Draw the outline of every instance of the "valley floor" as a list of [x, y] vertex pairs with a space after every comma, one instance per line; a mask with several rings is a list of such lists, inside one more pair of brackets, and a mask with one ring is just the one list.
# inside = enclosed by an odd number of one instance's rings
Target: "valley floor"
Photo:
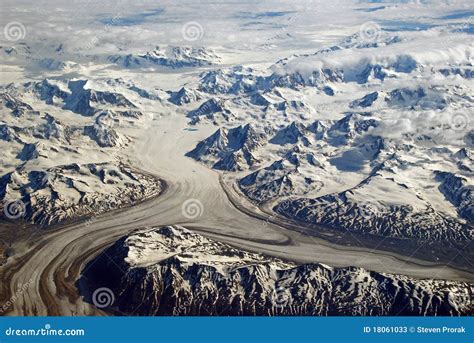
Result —
[[[208, 237], [247, 250], [296, 262], [312, 262], [323, 263], [336, 267], [355, 266], [381, 272], [407, 275], [417, 278], [431, 278], [453, 280], [474, 281], [474, 274], [454, 268], [443, 263], [428, 261], [370, 248], [337, 245], [311, 235], [305, 235], [295, 230], [291, 230], [259, 210], [251, 207], [245, 199], [236, 200], [237, 194], [232, 194], [232, 202], [222, 186], [217, 173], [184, 156], [197, 142], [211, 132], [212, 128], [189, 132], [185, 131], [187, 119], [174, 116], [155, 118], [150, 128], [128, 132], [135, 140], [128, 150], [129, 158], [136, 167], [164, 179], [167, 186], [161, 195], [132, 207], [107, 213], [91, 220], [71, 224], [42, 232], [29, 228], [33, 236], [28, 234], [28, 241], [22, 241], [22, 236], [18, 236], [6, 264], [0, 267], [1, 292], [0, 299], [6, 301], [15, 296], [19, 285], [23, 285], [21, 297], [17, 295], [8, 315], [101, 315], [105, 313], [84, 301], [78, 292], [76, 283], [88, 262], [121, 237], [140, 227], [171, 225], [183, 225]], [[190, 199], [201, 205], [196, 216], [183, 213], [183, 204]]]

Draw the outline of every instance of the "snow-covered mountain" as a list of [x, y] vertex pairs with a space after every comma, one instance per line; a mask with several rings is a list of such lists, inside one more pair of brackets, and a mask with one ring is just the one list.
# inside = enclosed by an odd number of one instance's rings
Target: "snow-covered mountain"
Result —
[[467, 89], [462, 89], [465, 87], [454, 87], [438, 86], [427, 88], [421, 87], [409, 88], [407, 87], [394, 89], [389, 91], [377, 91], [369, 93], [360, 99], [353, 101], [350, 105], [351, 108], [380, 109], [384, 107], [392, 107], [405, 108], [415, 110], [425, 110], [429, 109], [438, 110], [444, 109], [452, 104], [464, 105], [468, 107], [472, 105], [472, 97], [468, 95]]
[[[293, 218], [309, 223], [321, 223], [352, 232], [366, 233], [395, 238], [408, 238], [426, 241], [443, 241], [464, 244], [471, 242], [474, 237], [474, 232], [469, 225], [453, 216], [436, 210], [421, 194], [407, 185], [399, 182], [398, 178], [392, 174], [379, 173], [365, 180], [358, 186], [337, 194], [329, 194], [313, 199], [301, 198], [294, 200], [287, 200], [280, 203], [275, 207], [275, 211], [288, 217]], [[385, 199], [381, 196], [375, 197], [381, 184], [388, 193]], [[368, 201], [366, 194], [374, 195]], [[468, 206], [474, 206], [472, 202]]]
[[33, 47], [23, 42], [19, 42], [19, 43], [7, 46], [0, 46], [0, 55], [4, 64], [7, 65], [15, 65], [19, 63], [23, 64], [25, 66], [34, 70], [42, 70], [48, 72], [69, 72], [79, 68], [79, 64], [77, 62], [71, 61], [66, 57], [61, 55], [61, 46], [55, 47], [42, 48], [40, 53]]
[[186, 67], [198, 67], [207, 66], [220, 63], [220, 57], [211, 49], [200, 47], [166, 46], [157, 46], [155, 49], [144, 54], [134, 55], [132, 54], [111, 56], [107, 59], [113, 63], [117, 64], [124, 68], [148, 68], [160, 66], [172, 68], [174, 69]]
[[[473, 286], [468, 283], [432, 280], [416, 280], [404, 276], [378, 273], [354, 267], [334, 268], [319, 264], [309, 264], [297, 265], [261, 255], [236, 249], [226, 244], [214, 241], [179, 226], [168, 226], [139, 230], [119, 240], [91, 263], [84, 271], [82, 280], [89, 288], [108, 287], [115, 295], [115, 301], [106, 309], [112, 313], [127, 315], [249, 315], [253, 316], [284, 315], [470, 315], [474, 309], [471, 294]], [[85, 294], [86, 301], [91, 296]]]
[[221, 120], [228, 123], [234, 115], [229, 105], [229, 101], [216, 98], [210, 98], [210, 99], [201, 104], [196, 110], [193, 110], [188, 113], [188, 117], [191, 118], [191, 123], [194, 124], [206, 119], [212, 122], [217, 123]]
[[[195, 113], [202, 114], [222, 128], [199, 144], [187, 155], [215, 169], [239, 173], [235, 177], [240, 190], [253, 201], [261, 205], [271, 202], [274, 211], [289, 218], [312, 224], [324, 224], [338, 230], [389, 237], [457, 243], [473, 240], [472, 197], [466, 195], [472, 186], [472, 146], [469, 142], [474, 123], [474, 100], [469, 82], [472, 65], [472, 46], [456, 39], [450, 42], [453, 49], [441, 54], [436, 39], [426, 38], [423, 51], [414, 37], [405, 38], [383, 31], [375, 44], [362, 44], [360, 34], [348, 37], [340, 45], [280, 60], [267, 69], [242, 66], [206, 71], [195, 90], [210, 98], [189, 116], [196, 119]], [[245, 125], [252, 125], [254, 130], [263, 133], [265, 139], [256, 138], [246, 143], [258, 147], [250, 152], [244, 145], [224, 143], [227, 130], [240, 130]]]
[[184, 86], [179, 90], [176, 92], [171, 92], [171, 97], [170, 95], [169, 101], [177, 105], [180, 105], [192, 103], [202, 99], [202, 96], [199, 91], [193, 89], [189, 89], [189, 88]]
[[13, 116], [20, 117], [25, 114], [31, 112], [29, 113], [34, 112], [33, 107], [28, 104], [22, 101], [16, 97], [10, 94], [6, 93], [1, 93], [0, 96], [0, 106], [5, 107], [10, 110], [10, 111]]
[[260, 203], [280, 197], [314, 194], [320, 192], [324, 185], [321, 180], [321, 175], [327, 173], [320, 157], [304, 147], [296, 145], [293, 151], [288, 152], [283, 158], [272, 163], [268, 166], [257, 170], [239, 180], [239, 187], [248, 197]]
[[60, 106], [64, 109], [69, 110], [82, 115], [91, 116], [102, 109], [109, 109], [113, 108], [124, 109], [137, 109], [136, 105], [129, 100], [122, 94], [111, 91], [97, 90], [93, 89], [93, 84], [87, 80], [69, 80], [67, 83], [63, 82], [49, 80], [45, 80], [25, 85], [26, 91], [31, 93], [50, 105]]
[[[141, 173], [123, 165], [115, 165], [108, 163], [82, 165], [74, 163], [67, 165], [57, 166], [45, 169], [27, 171], [20, 167], [14, 171], [3, 175], [0, 179], [0, 200], [2, 204], [2, 216], [6, 219], [16, 219], [20, 217], [30, 222], [45, 226], [79, 217], [92, 216], [135, 203], [159, 194], [163, 188], [159, 180], [149, 175]], [[22, 153], [32, 155], [37, 154], [38, 145], [26, 147], [28, 151]]]
[[[436, 176], [441, 182], [440, 189], [446, 197], [456, 208], [461, 217], [466, 218], [470, 223], [474, 222], [474, 183], [473, 185], [472, 180], [462, 176], [446, 172], [436, 172]], [[465, 149], [457, 153], [458, 156], [465, 153]], [[468, 169], [470, 173], [473, 170]]]
[[[445, 315], [472, 314], [471, 285], [459, 282], [424, 280], [367, 271], [384, 269], [373, 261], [389, 252], [443, 266], [440, 278], [472, 279], [474, 216], [474, 115], [472, 22], [469, 1], [390, 1], [383, 5], [368, 1], [340, 1], [333, 5], [303, 6], [294, 1], [275, 1], [271, 3], [239, 2], [189, 3], [186, 7], [164, 2], [155, 10], [150, 2], [121, 1], [120, 7], [101, 1], [100, 10], [80, 11], [80, 3], [59, 4], [53, 0], [42, 3], [8, 1], [0, 52], [0, 224], [1, 234], [18, 240], [5, 246], [0, 238], [0, 265], [5, 248], [13, 262], [29, 243], [22, 233], [9, 235], [23, 220], [59, 230], [38, 232], [42, 244], [51, 244], [58, 255], [47, 257], [48, 247], [33, 255], [41, 272], [12, 313], [36, 314], [39, 308], [56, 311], [42, 303], [61, 281], [62, 266], [85, 256], [61, 256], [61, 251], [84, 254], [77, 230], [60, 230], [61, 222], [77, 220], [86, 234], [104, 233], [95, 243], [107, 242], [140, 225], [185, 223], [267, 254], [288, 253], [288, 260], [318, 260], [320, 253], [312, 237], [350, 247], [324, 261], [351, 260], [356, 251], [363, 257], [357, 264], [368, 268], [331, 268], [320, 264], [300, 265], [236, 249], [175, 226], [142, 230], [120, 240], [106, 252], [115, 260], [98, 259], [87, 276], [92, 286], [109, 286], [117, 298], [118, 313], [130, 313], [138, 299], [146, 301], [139, 314], [272, 314]], [[204, 215], [183, 221], [181, 207], [188, 200], [200, 200]], [[79, 219], [120, 208], [119, 215], [102, 217], [101, 226], [85, 228]], [[12, 278], [5, 293], [32, 271], [10, 267]], [[406, 274], [429, 277], [423, 263], [413, 262]], [[89, 310], [79, 299], [74, 307], [58, 296], [58, 308]], [[137, 204], [164, 191], [166, 178], [170, 187], [161, 200]], [[290, 307], [281, 307], [280, 289], [295, 302]], [[391, 271], [404, 270], [401, 256], [388, 266]], [[273, 243], [284, 244], [285, 237], [295, 244], [275, 247]], [[113, 262], [127, 273], [114, 273]], [[40, 278], [54, 273], [51, 283]]]
[[195, 149], [188, 153], [187, 156], [191, 157], [208, 165], [220, 170], [241, 170], [257, 163], [258, 158], [255, 154], [258, 149], [263, 143], [265, 139], [264, 133], [256, 131], [252, 125], [248, 125], [236, 127], [231, 129], [222, 128], [217, 130], [213, 135], [198, 144]]
[[162, 188], [161, 180], [132, 168], [121, 158], [122, 152], [133, 140], [121, 131], [128, 126], [142, 125], [147, 119], [140, 108], [153, 101], [143, 93], [137, 92], [140, 88], [135, 85], [125, 84], [119, 80], [91, 81], [82, 79], [64, 80], [46, 80], [1, 86], [1, 99], [0, 146], [3, 152], [0, 158], [0, 198], [2, 219], [11, 220], [22, 219], [45, 226], [63, 221], [96, 214], [132, 204], [159, 194]]

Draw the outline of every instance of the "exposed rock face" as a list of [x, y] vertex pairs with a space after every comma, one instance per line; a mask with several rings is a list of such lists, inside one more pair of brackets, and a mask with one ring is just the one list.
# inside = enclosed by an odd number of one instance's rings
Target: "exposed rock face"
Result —
[[[0, 158], [0, 191], [1, 217], [10, 220], [24, 220], [45, 226], [78, 217], [98, 214], [132, 204], [160, 193], [163, 184], [154, 177], [138, 172], [119, 162], [122, 158], [121, 151], [132, 139], [119, 131], [137, 123], [141, 125], [148, 118], [143, 118], [143, 112], [129, 98], [134, 99], [141, 107], [142, 102], [152, 102], [149, 98], [142, 97], [146, 91], [120, 79], [94, 81], [86, 80], [44, 80], [21, 84], [11, 84], [0, 87], [2, 123], [0, 123], [0, 144], [3, 152]], [[11, 204], [13, 213], [8, 213]]]
[[437, 176], [441, 182], [440, 190], [444, 193], [447, 199], [457, 208], [460, 215], [468, 220], [469, 222], [474, 223], [474, 185], [468, 182], [467, 178], [450, 173], [444, 172], [436, 172]]
[[[113, 129], [111, 124], [114, 120], [112, 116], [99, 116], [92, 125], [80, 126], [69, 126], [58, 120], [52, 116], [47, 114], [41, 119], [45, 119], [34, 126], [21, 127], [6, 125], [7, 124], [0, 125], [0, 139], [11, 142], [15, 141], [22, 144], [30, 151], [33, 145], [44, 148], [51, 143], [58, 143], [70, 145], [73, 140], [80, 141], [83, 135], [89, 137], [94, 143], [101, 147], [118, 147], [122, 146], [128, 142], [127, 137], [118, 133]], [[18, 159], [25, 160], [25, 154], [26, 150], [22, 150], [18, 155]], [[32, 137], [40, 141], [33, 143], [26, 143]], [[43, 157], [48, 158], [47, 153]]]
[[[266, 70], [237, 66], [204, 72], [196, 89], [207, 99], [197, 111], [187, 112], [193, 120], [200, 114], [221, 127], [215, 134], [202, 141], [187, 155], [215, 169], [230, 172], [242, 192], [253, 202], [265, 207], [271, 203], [274, 211], [289, 218], [312, 224], [325, 224], [340, 231], [389, 237], [453, 244], [471, 243], [473, 236], [472, 174], [474, 170], [472, 154], [473, 140], [472, 124], [474, 99], [468, 82], [472, 67], [471, 48], [460, 42], [459, 48], [468, 53], [453, 64], [450, 59], [440, 59], [430, 64], [417, 53], [397, 49], [402, 45], [412, 46], [405, 39], [388, 32], [381, 32], [376, 42], [363, 42], [359, 34], [352, 35], [339, 44], [310, 54], [293, 56], [279, 61]], [[258, 132], [264, 132], [266, 138], [257, 142], [258, 149], [249, 152], [238, 145], [233, 149], [225, 140], [227, 131], [234, 129], [249, 124]], [[437, 83], [425, 82], [437, 78]], [[226, 119], [218, 122], [217, 117]]]
[[[323, 187], [323, 183], [317, 177], [317, 172], [323, 172], [324, 168], [312, 153], [304, 151], [303, 148], [296, 148], [295, 150], [287, 154], [281, 159], [264, 168], [259, 169], [239, 180], [238, 184], [241, 190], [250, 198], [260, 203], [273, 199], [277, 199], [281, 197], [303, 195], [319, 191]], [[314, 175], [308, 175], [303, 171], [308, 168], [316, 171]]]
[[[449, 242], [456, 245], [464, 245], [472, 241], [474, 237], [474, 231], [472, 225], [472, 210], [473, 206], [472, 191], [472, 186], [468, 186], [466, 179], [445, 173], [435, 173], [437, 179], [441, 182], [440, 189], [444, 196], [457, 207], [460, 216], [466, 218], [467, 222], [454, 215], [450, 215], [433, 207], [428, 200], [409, 184], [402, 182], [401, 175], [393, 177], [394, 169], [404, 165], [400, 160], [384, 163], [378, 170], [355, 187], [339, 193], [333, 193], [315, 198], [299, 198], [295, 197], [283, 201], [274, 207], [275, 211], [287, 217], [311, 224], [321, 223], [343, 231], [363, 233], [395, 238], [409, 238], [417, 240], [436, 242]], [[390, 190], [390, 195], [386, 197], [377, 196], [378, 188], [382, 183], [385, 190]]]
[[256, 75], [254, 69], [240, 66], [237, 66], [232, 68], [215, 70], [209, 71], [202, 74], [200, 83], [199, 90], [210, 94], [229, 94], [250, 93], [258, 90], [265, 89], [266, 86], [270, 86], [269, 84], [265, 84], [266, 80], [259, 75]]
[[370, 92], [360, 99], [354, 100], [350, 105], [351, 108], [370, 108], [376, 106], [377, 108], [388, 107], [392, 107], [418, 109], [444, 109], [449, 103], [458, 102], [463, 102], [463, 98], [457, 94], [456, 90], [443, 88], [439, 86], [430, 88], [428, 89], [420, 86], [413, 88], [398, 88], [387, 92], [383, 91]]
[[190, 103], [195, 102], [201, 99], [203, 97], [202, 96], [199, 91], [191, 89], [189, 89], [186, 87], [182, 87], [179, 91], [176, 92], [172, 92], [169, 101], [177, 105], [181, 105]]
[[304, 133], [305, 129], [303, 125], [295, 122], [293, 122], [287, 126], [279, 131], [277, 133], [270, 141], [272, 143], [281, 145], [290, 144], [294, 144], [301, 143], [306, 146], [310, 144], [308, 138], [306, 138]]
[[311, 224], [326, 224], [343, 232], [347, 230], [352, 232], [365, 233], [396, 238], [406, 238], [417, 239], [421, 241], [448, 241], [457, 244], [468, 244], [474, 237], [472, 227], [453, 218], [443, 215], [428, 207], [423, 211], [418, 211], [409, 205], [396, 207], [386, 206], [378, 202], [370, 203], [349, 198], [350, 191], [337, 194], [333, 194], [314, 199], [285, 200], [275, 207], [275, 211], [289, 218], [296, 219]]
[[0, 108], [5, 107], [9, 109], [12, 115], [16, 117], [20, 117], [27, 113], [39, 114], [39, 111], [34, 111], [33, 107], [10, 94], [6, 93], [0, 93]]
[[37, 96], [48, 104], [57, 106], [85, 116], [91, 116], [104, 109], [116, 108], [123, 109], [136, 109], [137, 107], [128, 99], [123, 94], [110, 91], [91, 89], [88, 80], [70, 80], [66, 82], [53, 81], [46, 79], [40, 82], [36, 82], [25, 84], [25, 90], [33, 92]]
[[[159, 194], [162, 189], [162, 183], [155, 178], [135, 171], [128, 167], [122, 165], [116, 166], [108, 163], [96, 164], [90, 164], [83, 165], [75, 164], [54, 167], [44, 170], [25, 171], [21, 167], [0, 177], [0, 199], [2, 206], [2, 215], [8, 219], [18, 219], [22, 218], [30, 222], [42, 225], [47, 225], [82, 216], [95, 215], [135, 203]], [[8, 207], [13, 202], [17, 202], [22, 205], [21, 213], [14, 213], [8, 218]]]
[[95, 141], [96, 141], [99, 146], [104, 147], [113, 147], [122, 145], [124, 143], [122, 139], [118, 133], [110, 126], [107, 120], [108, 116], [99, 116], [93, 125], [87, 126], [84, 127], [84, 134], [88, 136]]
[[18, 154], [17, 158], [23, 161], [27, 161], [30, 160], [35, 159], [42, 155], [47, 157], [47, 153], [44, 152], [45, 148], [45, 147], [42, 143], [38, 142], [37, 143], [31, 144], [28, 143], [24, 145], [22, 151]]
[[277, 315], [466, 315], [473, 313], [472, 285], [467, 283], [435, 280], [415, 280], [405, 276], [377, 273], [358, 268], [333, 268], [319, 264], [296, 265], [276, 259], [239, 250], [222, 243], [211, 240], [178, 226], [163, 227], [141, 230], [121, 239], [92, 262], [84, 271], [82, 281], [88, 288], [107, 287], [114, 291], [115, 301], [108, 310], [128, 315], [252, 315], [262, 316]]
[[188, 117], [192, 119], [191, 121], [192, 125], [197, 123], [204, 119], [207, 119], [215, 122], [218, 116], [223, 118], [225, 121], [229, 121], [229, 120], [233, 115], [232, 111], [229, 106], [228, 101], [212, 98], [205, 102], [201, 105], [195, 110], [189, 112]]
[[221, 58], [215, 54], [213, 50], [201, 47], [189, 47], [167, 46], [158, 46], [157, 48], [144, 54], [140, 55], [110, 56], [109, 61], [125, 68], [149, 68], [155, 66], [161, 66], [176, 69], [186, 67], [195, 67], [206, 66], [219, 63]]

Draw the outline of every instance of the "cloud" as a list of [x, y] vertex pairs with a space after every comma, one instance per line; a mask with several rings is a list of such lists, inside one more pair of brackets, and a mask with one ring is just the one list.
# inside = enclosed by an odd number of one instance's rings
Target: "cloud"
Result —
[[400, 111], [388, 118], [382, 118], [376, 127], [371, 128], [367, 134], [378, 136], [397, 141], [406, 141], [407, 137], [417, 138], [423, 136], [430, 138], [437, 143], [442, 143], [454, 145], [463, 145], [463, 139], [473, 127], [474, 111], [470, 109], [466, 109], [461, 112], [458, 112], [449, 107], [447, 110], [427, 111]]

